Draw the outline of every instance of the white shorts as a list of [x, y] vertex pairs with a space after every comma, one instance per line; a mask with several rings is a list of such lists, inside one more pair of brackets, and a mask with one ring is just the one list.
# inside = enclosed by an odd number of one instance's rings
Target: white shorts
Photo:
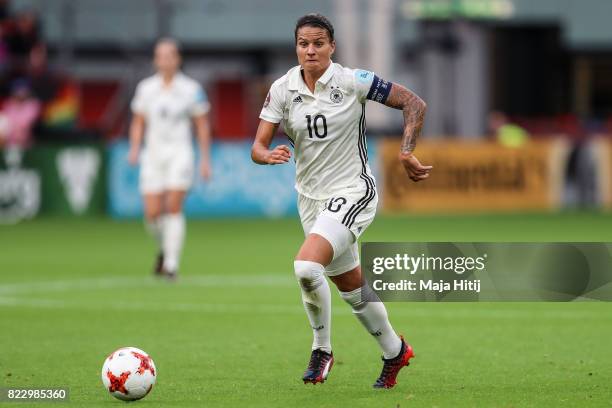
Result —
[[165, 191], [172, 190], [188, 191], [192, 185], [194, 177], [194, 156], [192, 152], [188, 151], [181, 151], [171, 155], [159, 156], [143, 153], [141, 160], [140, 173], [140, 190], [142, 194], [157, 194]]
[[[363, 192], [354, 192], [345, 194], [338, 194], [327, 200], [317, 200], [311, 199], [298, 193], [298, 209], [305, 235], [316, 233], [327, 239], [334, 249], [334, 259], [326, 268], [326, 275], [331, 276], [336, 276], [351, 270], [360, 264], [357, 240], [374, 219], [376, 213], [378, 198], [376, 194], [367, 194]], [[348, 234], [343, 234], [342, 228]], [[329, 219], [334, 220], [331, 224]], [[343, 249], [335, 248], [338, 246]]]

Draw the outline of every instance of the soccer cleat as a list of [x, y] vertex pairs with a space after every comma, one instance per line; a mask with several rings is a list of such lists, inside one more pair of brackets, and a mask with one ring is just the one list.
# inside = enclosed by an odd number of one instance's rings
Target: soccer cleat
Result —
[[162, 252], [160, 251], [157, 256], [155, 264], [153, 270], [154, 276], [159, 277], [163, 276], [164, 274], [163, 266], [164, 260], [164, 256]]
[[178, 279], [178, 272], [176, 271], [170, 271], [163, 269], [163, 274], [166, 278], [168, 280], [174, 282]]
[[312, 352], [308, 367], [303, 376], [304, 384], [309, 383], [315, 384], [318, 383], [324, 383], [333, 365], [334, 360], [333, 357], [333, 353], [328, 353], [316, 348]]
[[405, 366], [409, 366], [409, 360], [415, 356], [412, 347], [404, 341], [403, 336], [400, 337], [402, 344], [400, 352], [397, 357], [390, 359], [382, 359], [384, 363], [382, 371], [379, 377], [373, 385], [374, 388], [388, 389], [394, 387], [396, 383], [396, 378], [400, 370]]

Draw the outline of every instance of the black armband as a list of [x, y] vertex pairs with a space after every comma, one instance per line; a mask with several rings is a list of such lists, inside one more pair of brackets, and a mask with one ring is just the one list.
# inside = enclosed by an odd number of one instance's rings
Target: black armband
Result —
[[374, 78], [370, 89], [368, 93], [366, 98], [370, 100], [384, 104], [385, 103], [390, 92], [391, 91], [392, 83], [381, 78], [374, 74]]

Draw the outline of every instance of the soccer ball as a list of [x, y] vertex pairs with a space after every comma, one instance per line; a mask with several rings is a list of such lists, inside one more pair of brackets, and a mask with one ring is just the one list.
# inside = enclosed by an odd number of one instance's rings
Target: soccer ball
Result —
[[145, 352], [137, 348], [131, 347], [117, 349], [106, 358], [102, 368], [101, 376], [104, 387], [115, 397], [121, 400], [128, 401], [137, 400], [146, 396], [151, 390], [156, 380], [156, 371], [154, 363], [150, 356]]

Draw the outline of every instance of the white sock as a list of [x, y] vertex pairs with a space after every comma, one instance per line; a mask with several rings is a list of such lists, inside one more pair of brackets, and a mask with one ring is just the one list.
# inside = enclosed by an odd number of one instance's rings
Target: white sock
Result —
[[159, 216], [153, 220], [146, 219], [145, 224], [147, 232], [155, 239], [161, 248], [163, 243], [163, 234], [162, 221], [163, 217]]
[[163, 245], [162, 245], [164, 256], [164, 269], [169, 272], [176, 273], [178, 269], [180, 256], [183, 245], [185, 234], [185, 220], [182, 213], [176, 214], [168, 214], [164, 217], [163, 224]]
[[331, 332], [331, 294], [329, 286], [324, 274], [325, 269], [321, 264], [308, 261], [294, 261], [295, 274], [300, 284], [302, 291], [302, 298], [307, 315], [313, 330], [313, 339], [312, 350], [320, 349], [328, 353], [332, 352], [330, 336]]
[[389, 321], [385, 306], [381, 301], [368, 301], [368, 299], [362, 298], [362, 287], [349, 292], [340, 292], [341, 296], [353, 309], [353, 313], [359, 320], [369, 333], [373, 335], [382, 350], [385, 359], [389, 359], [398, 356], [401, 350], [401, 340], [394, 331]]

